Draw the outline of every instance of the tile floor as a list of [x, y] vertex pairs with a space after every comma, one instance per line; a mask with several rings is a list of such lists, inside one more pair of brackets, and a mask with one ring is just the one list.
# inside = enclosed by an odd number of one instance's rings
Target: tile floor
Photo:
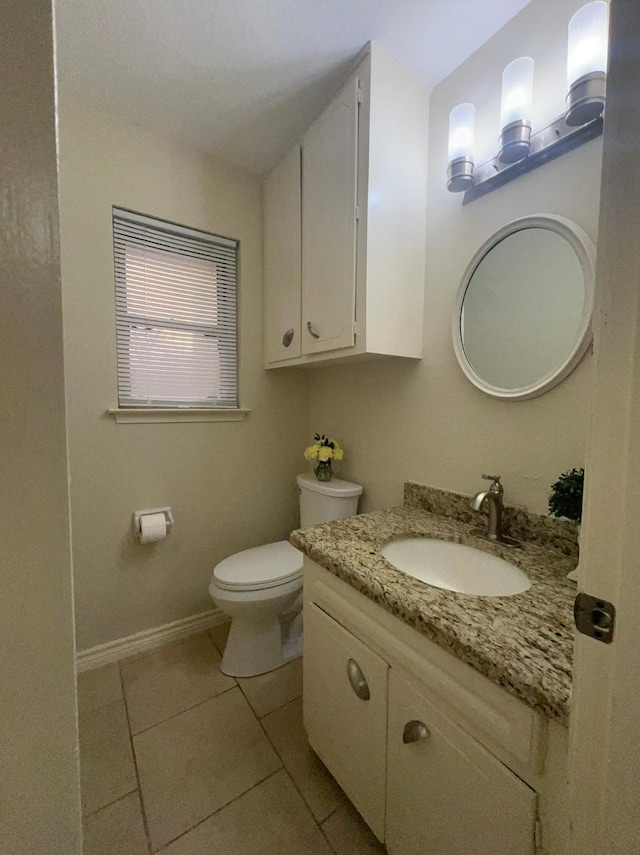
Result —
[[263, 676], [236, 680], [220, 673], [219, 666], [228, 628], [224, 626], [79, 675], [80, 742], [84, 828], [84, 855], [146, 855], [157, 852], [174, 855], [375, 855], [385, 852], [307, 743], [302, 723], [302, 678], [301, 659]]

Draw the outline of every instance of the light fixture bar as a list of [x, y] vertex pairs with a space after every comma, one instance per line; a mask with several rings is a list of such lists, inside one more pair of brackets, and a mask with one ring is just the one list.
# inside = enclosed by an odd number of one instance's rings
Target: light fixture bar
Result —
[[507, 164], [500, 161], [498, 155], [474, 168], [474, 185], [464, 193], [463, 205], [483, 196], [495, 189], [524, 174], [560, 156], [601, 135], [603, 130], [603, 118], [599, 117], [588, 123], [578, 127], [569, 126], [563, 115], [546, 127], [531, 136], [531, 147], [529, 155], [515, 163]]

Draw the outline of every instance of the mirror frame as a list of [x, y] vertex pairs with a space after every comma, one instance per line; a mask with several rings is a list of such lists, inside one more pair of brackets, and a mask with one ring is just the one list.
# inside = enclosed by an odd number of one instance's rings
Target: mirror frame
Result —
[[[512, 221], [493, 234], [474, 255], [466, 269], [457, 293], [452, 318], [452, 334], [454, 350], [460, 367], [472, 384], [490, 396], [504, 400], [520, 401], [539, 396], [557, 385], [571, 373], [581, 360], [592, 343], [591, 321], [593, 313], [595, 282], [595, 262], [596, 252], [594, 244], [583, 230], [569, 219], [554, 215], [541, 214], [526, 216]], [[582, 266], [585, 288], [585, 298], [582, 314], [574, 342], [567, 359], [535, 383], [517, 389], [508, 389], [495, 386], [486, 381], [475, 372], [466, 355], [462, 340], [460, 320], [463, 302], [472, 277], [481, 262], [491, 249], [510, 235], [528, 228], [542, 228], [552, 231], [567, 240], [574, 250]]]

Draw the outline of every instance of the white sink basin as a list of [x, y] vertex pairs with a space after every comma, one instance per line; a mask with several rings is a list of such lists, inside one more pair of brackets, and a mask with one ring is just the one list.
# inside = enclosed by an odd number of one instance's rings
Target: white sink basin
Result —
[[381, 550], [383, 556], [398, 569], [411, 576], [433, 586], [457, 592], [482, 596], [509, 596], [523, 592], [531, 588], [531, 581], [519, 568], [496, 556], [459, 543], [426, 538], [408, 538], [389, 542]]

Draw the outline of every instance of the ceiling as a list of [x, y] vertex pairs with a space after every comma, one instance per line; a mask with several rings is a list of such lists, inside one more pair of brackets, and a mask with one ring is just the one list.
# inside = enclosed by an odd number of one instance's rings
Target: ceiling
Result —
[[367, 41], [374, 40], [431, 86], [437, 84], [530, 1], [527, 0], [292, 0], [56, 0], [57, 58], [61, 92], [256, 173], [267, 171], [302, 132], [345, 77], [357, 53]]

